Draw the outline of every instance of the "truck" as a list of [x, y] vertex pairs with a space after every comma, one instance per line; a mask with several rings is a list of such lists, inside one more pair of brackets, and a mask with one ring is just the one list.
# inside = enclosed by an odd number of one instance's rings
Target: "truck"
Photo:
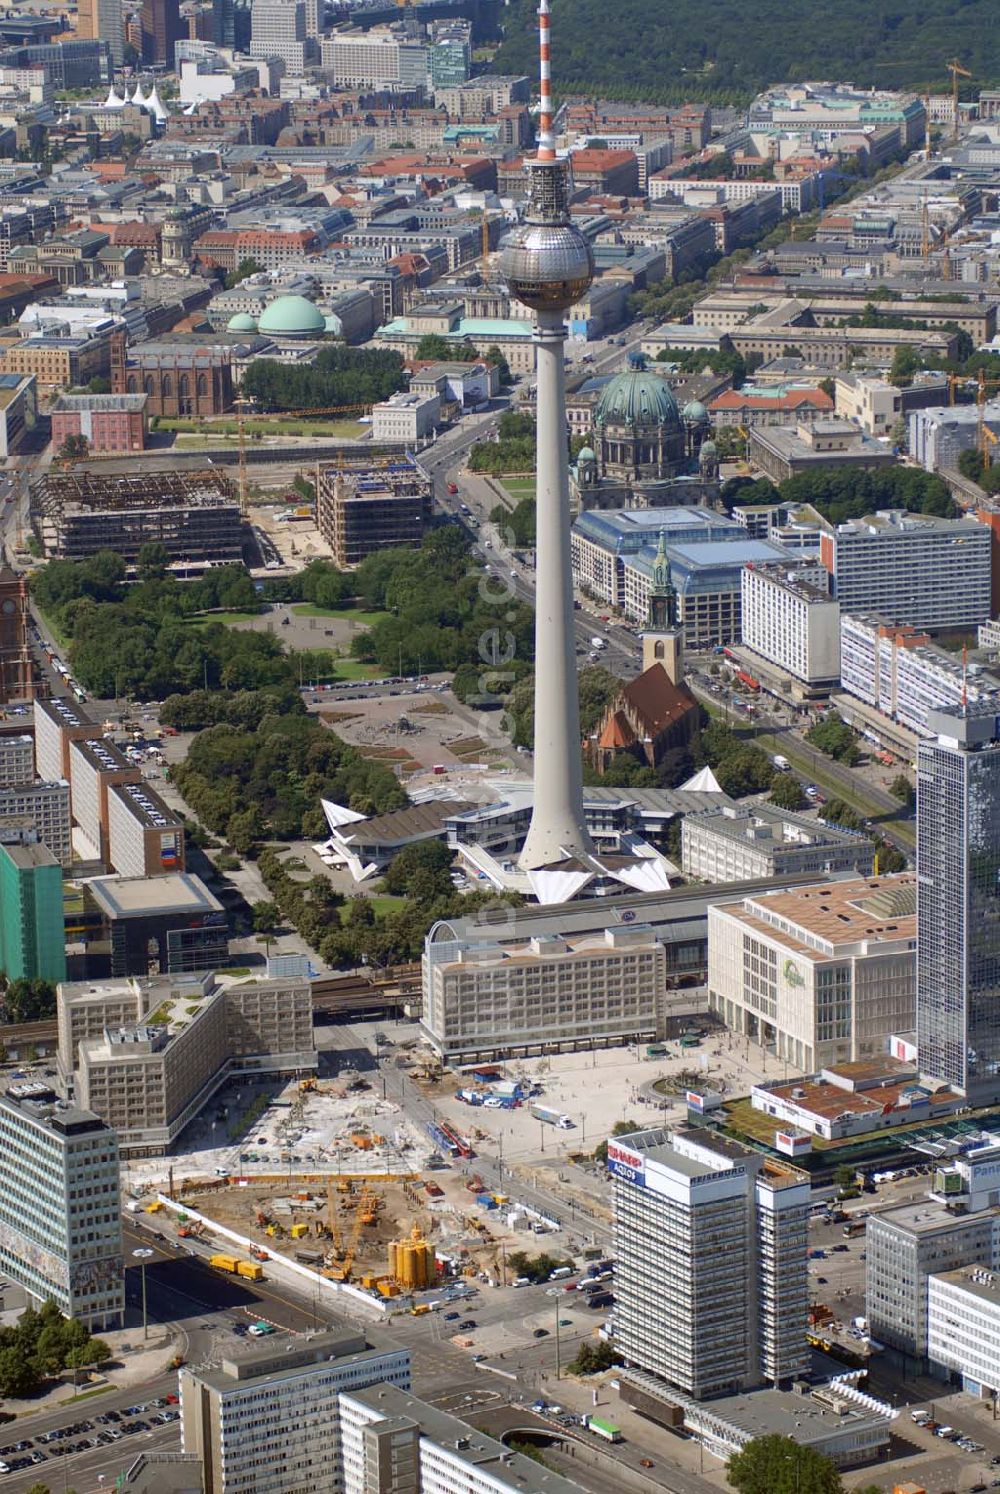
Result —
[[229, 1274], [236, 1275], [252, 1281], [261, 1281], [264, 1276], [263, 1270], [259, 1263], [248, 1261], [226, 1254], [214, 1254], [209, 1259], [209, 1264], [213, 1267]]
[[602, 637], [597, 635], [591, 636], [590, 643], [592, 648], [599, 651], [605, 649], [607, 646], [607, 641]]
[[541, 1105], [531, 1104], [530, 1112], [534, 1118], [545, 1124], [554, 1126], [560, 1129], [572, 1129], [574, 1124], [568, 1116], [555, 1109]]
[[585, 1419], [585, 1425], [593, 1433], [608, 1442], [619, 1443], [624, 1440], [621, 1430], [616, 1426], [608, 1421], [588, 1414]]
[[790, 762], [784, 755], [776, 754], [772, 758], [772, 764], [778, 771], [785, 772], [790, 771]]

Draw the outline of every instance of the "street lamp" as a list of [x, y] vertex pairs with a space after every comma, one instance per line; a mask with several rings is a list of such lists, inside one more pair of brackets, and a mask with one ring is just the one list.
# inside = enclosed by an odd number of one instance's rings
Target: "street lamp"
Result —
[[140, 1261], [141, 1267], [141, 1288], [142, 1304], [143, 1338], [145, 1342], [148, 1336], [147, 1298], [146, 1285], [146, 1261], [156, 1254], [152, 1248], [137, 1248], [132, 1251], [133, 1258]]

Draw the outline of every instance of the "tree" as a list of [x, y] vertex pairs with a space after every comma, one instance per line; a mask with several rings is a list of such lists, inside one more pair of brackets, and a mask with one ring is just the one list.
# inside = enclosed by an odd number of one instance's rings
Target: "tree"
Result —
[[251, 856], [257, 842], [258, 828], [258, 818], [254, 810], [248, 809], [232, 813], [226, 825], [226, 840], [236, 854], [244, 858]]
[[111, 385], [110, 380], [102, 376], [95, 376], [88, 381], [87, 389], [90, 394], [107, 394], [111, 392]]
[[777, 773], [773, 779], [770, 796], [772, 803], [781, 808], [791, 811], [801, 810], [806, 807], [806, 801], [800, 781], [793, 773]]
[[451, 891], [450, 870], [452, 854], [448, 846], [441, 841], [430, 840], [413, 843], [403, 848], [390, 862], [383, 879], [386, 892], [415, 898], [419, 901], [430, 901], [434, 896], [446, 895]]
[[984, 469], [984, 464], [981, 452], [975, 446], [960, 451], [957, 462], [958, 471], [965, 477], [971, 481], [979, 483], [982, 477]]
[[[624, 1119], [615, 1123], [612, 1128], [612, 1136], [615, 1137], [630, 1134], [642, 1129], [641, 1122], [629, 1119]], [[594, 1160], [603, 1163], [607, 1163], [607, 1140], [598, 1144], [593, 1153]]]
[[22, 1398], [32, 1393], [38, 1386], [38, 1373], [32, 1360], [18, 1343], [0, 1347], [0, 1395], [6, 1398]]
[[900, 773], [892, 781], [889, 787], [889, 792], [903, 803], [908, 809], [914, 806], [916, 799], [916, 791], [909, 778], [904, 773]]
[[590, 1343], [586, 1341], [580, 1344], [576, 1357], [567, 1367], [569, 1373], [580, 1376], [596, 1374], [623, 1363], [623, 1358], [612, 1346], [609, 1342]]
[[842, 800], [835, 798], [828, 801], [822, 812], [822, 817], [826, 822], [839, 825], [846, 829], [859, 830], [863, 828], [863, 822], [861, 816], [850, 806]]
[[501, 384], [507, 386], [513, 381], [508, 361], [499, 347], [494, 344], [488, 347], [484, 355], [484, 362], [497, 368]]
[[912, 384], [914, 375], [921, 369], [921, 360], [918, 354], [909, 346], [899, 345], [895, 350], [890, 368], [889, 377], [890, 382], [900, 388], [908, 387]]
[[79, 434], [66, 435], [59, 449], [59, 457], [63, 462], [70, 463], [85, 459], [89, 454], [89, 440], [85, 435]]
[[823, 720], [816, 723], [806, 734], [806, 740], [829, 756], [849, 766], [854, 766], [859, 760], [861, 755], [853, 731], [836, 715], [830, 714]]
[[769, 1435], [756, 1438], [743, 1449], [729, 1458], [726, 1471], [730, 1485], [741, 1494], [842, 1494], [843, 1486], [838, 1470], [832, 1461], [808, 1446], [802, 1446], [789, 1437]]
[[252, 256], [243, 259], [237, 267], [225, 276], [225, 289], [233, 289], [244, 280], [256, 274], [262, 273], [263, 268]]
[[256, 933], [272, 933], [278, 923], [280, 915], [277, 904], [271, 900], [262, 900], [254, 902], [251, 906], [251, 915], [253, 928]]
[[137, 573], [142, 580], [161, 579], [166, 574], [169, 563], [169, 553], [162, 542], [154, 541], [146, 541], [139, 549], [137, 556]]

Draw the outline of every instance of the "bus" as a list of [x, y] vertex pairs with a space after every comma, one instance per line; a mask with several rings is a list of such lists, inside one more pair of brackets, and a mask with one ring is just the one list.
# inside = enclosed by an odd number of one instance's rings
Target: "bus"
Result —
[[866, 1231], [867, 1221], [865, 1218], [849, 1219], [843, 1226], [843, 1235], [847, 1238], [852, 1238]]
[[601, 1418], [587, 1415], [586, 1424], [589, 1430], [606, 1441], [614, 1443], [621, 1443], [624, 1439], [621, 1430], [613, 1424]]

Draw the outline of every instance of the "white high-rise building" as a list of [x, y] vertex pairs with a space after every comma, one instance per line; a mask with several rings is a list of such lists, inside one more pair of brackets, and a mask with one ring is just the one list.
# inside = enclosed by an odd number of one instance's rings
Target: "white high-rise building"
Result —
[[282, 59], [289, 74], [300, 75], [304, 72], [307, 46], [306, 6], [303, 0], [253, 0], [251, 11], [251, 57], [264, 60], [276, 57]]
[[66, 1316], [79, 1319], [93, 1332], [122, 1327], [125, 1306], [118, 1148], [115, 1133], [95, 1115], [59, 1099], [50, 1087], [37, 1081], [12, 1085], [0, 1098], [0, 1271], [40, 1303], [51, 1297]]
[[768, 1159], [720, 1135], [701, 1130], [655, 1129], [609, 1140], [608, 1166], [613, 1178], [617, 1262], [615, 1283], [614, 1342], [626, 1363], [697, 1399], [733, 1393], [799, 1376], [808, 1366], [809, 1350], [805, 1337], [809, 1296], [807, 1262], [810, 1183], [807, 1175], [793, 1166]]
[[743, 643], [767, 661], [776, 665], [809, 689], [824, 690], [835, 685], [839, 676], [840, 652], [840, 604], [829, 595], [824, 568], [815, 563], [795, 566], [774, 564], [744, 566], [741, 575], [741, 626]]

